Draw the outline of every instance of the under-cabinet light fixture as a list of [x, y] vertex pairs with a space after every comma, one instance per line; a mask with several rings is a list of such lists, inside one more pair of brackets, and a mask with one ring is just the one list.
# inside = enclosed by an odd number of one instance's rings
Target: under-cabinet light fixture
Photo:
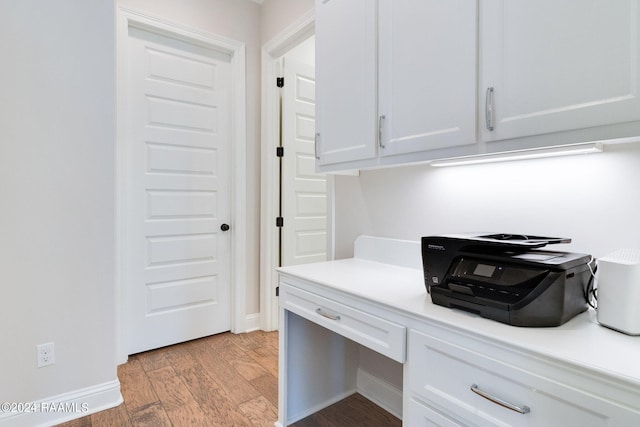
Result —
[[583, 154], [602, 152], [604, 145], [600, 142], [572, 144], [545, 148], [538, 148], [512, 151], [490, 154], [483, 154], [443, 159], [431, 161], [430, 166], [441, 167], [500, 162], [518, 160]]

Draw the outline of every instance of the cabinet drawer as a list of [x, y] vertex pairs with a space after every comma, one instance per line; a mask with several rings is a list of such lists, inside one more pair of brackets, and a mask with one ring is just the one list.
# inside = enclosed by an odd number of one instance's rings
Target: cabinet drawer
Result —
[[405, 359], [406, 328], [405, 327], [343, 304], [291, 286], [283, 286], [280, 298], [282, 307], [326, 328], [384, 355], [398, 362], [403, 363]]
[[416, 427], [422, 426], [453, 427], [463, 427], [466, 426], [434, 409], [414, 399], [409, 399], [407, 413], [404, 414], [403, 421], [407, 426]]
[[411, 397], [421, 400], [451, 415], [464, 424], [490, 426], [623, 426], [640, 422], [640, 414], [630, 409], [554, 381], [548, 373], [526, 371], [526, 366], [516, 367], [448, 341], [411, 330], [409, 334], [408, 373], [405, 378]]

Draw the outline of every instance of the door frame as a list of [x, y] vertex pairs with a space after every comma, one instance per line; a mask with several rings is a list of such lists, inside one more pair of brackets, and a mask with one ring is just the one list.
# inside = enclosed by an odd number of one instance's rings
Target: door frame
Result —
[[[275, 295], [278, 279], [276, 269], [278, 261], [278, 234], [275, 221], [279, 211], [279, 176], [278, 161], [275, 154], [280, 140], [279, 115], [279, 89], [275, 86], [276, 78], [280, 77], [280, 57], [315, 33], [315, 10], [312, 9], [287, 27], [262, 47], [262, 55], [261, 135], [262, 144], [261, 163], [261, 201], [260, 278], [260, 321], [261, 329], [269, 331], [278, 329], [278, 301]], [[327, 181], [327, 200], [328, 204], [327, 221], [327, 259], [334, 259], [333, 218], [334, 180], [329, 174]]]
[[245, 209], [247, 205], [246, 184], [246, 91], [245, 44], [237, 41], [182, 25], [129, 8], [118, 7], [116, 30], [116, 103], [117, 107], [116, 122], [116, 185], [115, 189], [116, 207], [116, 299], [117, 303], [116, 316], [117, 347], [116, 352], [117, 363], [121, 364], [127, 361], [126, 337], [127, 331], [126, 324], [127, 294], [124, 264], [127, 258], [126, 233], [126, 215], [127, 211], [126, 196], [128, 189], [126, 174], [129, 163], [126, 147], [126, 123], [130, 115], [127, 103], [128, 76], [128, 28], [133, 27], [193, 43], [228, 54], [231, 58], [231, 109], [230, 174], [231, 253], [230, 279], [231, 331], [235, 333], [245, 332], [247, 327], [246, 310], [247, 275], [243, 260], [249, 259], [248, 247], [246, 239], [247, 219]]

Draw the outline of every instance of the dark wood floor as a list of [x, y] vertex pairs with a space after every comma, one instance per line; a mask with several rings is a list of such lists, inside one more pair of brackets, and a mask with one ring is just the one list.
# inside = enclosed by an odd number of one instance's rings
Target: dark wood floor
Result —
[[381, 427], [401, 427], [402, 423], [400, 419], [397, 418], [371, 402], [359, 394], [354, 394], [341, 401], [322, 410], [306, 418], [295, 423], [292, 427]]
[[[273, 426], [277, 416], [278, 332], [255, 332], [237, 335], [226, 333], [131, 356], [126, 364], [119, 366], [118, 371], [124, 403], [117, 407], [62, 424], [65, 427], [92, 427], [231, 426]], [[353, 396], [297, 423], [296, 427], [363, 426], [401, 426], [400, 421], [359, 395]]]

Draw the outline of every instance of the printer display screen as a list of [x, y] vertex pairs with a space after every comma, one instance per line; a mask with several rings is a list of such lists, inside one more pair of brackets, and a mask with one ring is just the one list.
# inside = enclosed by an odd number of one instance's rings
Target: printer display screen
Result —
[[496, 266], [478, 263], [475, 268], [473, 272], [474, 276], [475, 275], [486, 277], [492, 277], [496, 269]]
[[543, 269], [512, 265], [504, 263], [474, 258], [468, 258], [459, 258], [454, 265], [454, 268], [450, 277], [458, 280], [464, 283], [482, 283], [508, 287], [511, 286], [517, 286], [537, 277], [547, 273], [549, 270]]

